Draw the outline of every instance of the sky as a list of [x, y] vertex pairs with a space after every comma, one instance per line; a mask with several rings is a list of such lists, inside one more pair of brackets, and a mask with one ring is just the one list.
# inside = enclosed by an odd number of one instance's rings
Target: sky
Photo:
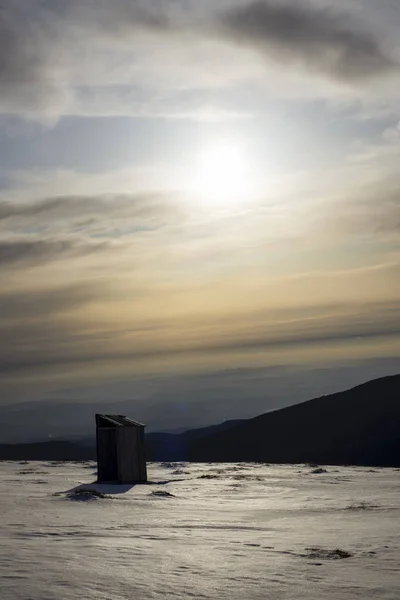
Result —
[[[133, 399], [138, 414], [153, 419], [160, 426], [174, 414], [177, 426], [204, 424], [227, 418], [247, 416], [400, 370], [400, 46], [398, 40], [400, 9], [397, 0], [241, 0], [203, 0], [4, 0], [0, 14], [0, 405], [45, 400], [80, 402]], [[156, 395], [157, 411], [145, 413]]]

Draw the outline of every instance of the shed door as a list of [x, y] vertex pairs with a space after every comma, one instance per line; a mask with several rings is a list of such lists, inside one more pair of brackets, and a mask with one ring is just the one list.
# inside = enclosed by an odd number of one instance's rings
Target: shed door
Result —
[[98, 450], [99, 454], [98, 461], [98, 465], [99, 471], [98, 476], [100, 481], [118, 481], [118, 463], [117, 456], [116, 429], [111, 429], [99, 429], [99, 445]]

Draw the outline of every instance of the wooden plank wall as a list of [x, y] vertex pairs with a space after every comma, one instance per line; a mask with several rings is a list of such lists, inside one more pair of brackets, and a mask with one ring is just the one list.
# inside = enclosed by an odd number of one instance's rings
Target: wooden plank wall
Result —
[[98, 468], [98, 481], [107, 482], [118, 481], [117, 448], [116, 429], [110, 428], [100, 428], [97, 433], [98, 439], [97, 448], [98, 456], [97, 454]]
[[137, 428], [138, 442], [138, 453], [139, 471], [140, 481], [147, 481], [147, 468], [145, 448], [145, 436], [144, 427], [139, 427], [141, 428]]
[[144, 441], [143, 428], [133, 427], [123, 427], [117, 428], [118, 436], [118, 459], [119, 475], [118, 479], [120, 483], [130, 483], [142, 481], [147, 481], [146, 468], [144, 452]]

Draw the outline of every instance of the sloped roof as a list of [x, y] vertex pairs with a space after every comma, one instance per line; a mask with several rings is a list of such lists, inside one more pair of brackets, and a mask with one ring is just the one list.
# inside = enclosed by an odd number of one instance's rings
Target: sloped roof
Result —
[[98, 414], [97, 417], [106, 422], [103, 424], [99, 423], [100, 427], [114, 426], [137, 427], [145, 427], [145, 425], [139, 422], [129, 418], [123, 415], [116, 415]]

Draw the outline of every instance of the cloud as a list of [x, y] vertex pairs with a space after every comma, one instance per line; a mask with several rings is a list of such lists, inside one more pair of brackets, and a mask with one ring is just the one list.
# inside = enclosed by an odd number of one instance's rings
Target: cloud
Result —
[[42, 223], [46, 221], [52, 222], [58, 220], [80, 219], [84, 217], [104, 216], [105, 215], [126, 217], [130, 215], [138, 217], [142, 216], [149, 217], [162, 213], [167, 209], [169, 203], [173, 204], [173, 199], [170, 195], [159, 193], [161, 194], [142, 193], [144, 194], [113, 194], [93, 196], [85, 195], [56, 196], [24, 204], [10, 203], [6, 202], [0, 203], [0, 222], [15, 219], [31, 221], [37, 219]]
[[19, 0], [10, 0], [0, 9], [0, 78], [1, 92], [0, 107], [5, 112], [13, 113], [20, 112], [30, 115], [41, 112], [48, 115], [57, 115], [72, 110], [75, 93], [74, 70], [76, 70], [76, 51], [73, 46], [86, 47], [90, 44], [96, 44], [102, 39], [112, 38], [115, 42], [122, 38], [127, 39], [135, 30], [142, 29], [161, 31], [169, 29], [169, 18], [163, 11], [138, 0], [120, 0], [115, 4], [107, 0], [96, 2], [89, 0], [65, 2], [42, 3], [38, 0], [33, 0], [27, 5]]
[[385, 240], [390, 243], [393, 239], [398, 237], [400, 230], [400, 186], [397, 175], [384, 177], [380, 177], [373, 181], [367, 181], [362, 185], [337, 197], [335, 203], [328, 204], [325, 208], [325, 213], [318, 223], [318, 229], [326, 234], [339, 235], [342, 240], [352, 235], [363, 236], [368, 235], [380, 240]]
[[10, 0], [0, 11], [0, 77], [1, 93], [0, 106], [4, 112], [17, 112], [21, 111], [27, 113], [60, 111], [65, 108], [70, 100], [70, 92], [65, 82], [65, 77], [62, 52], [58, 42], [61, 24], [49, 13], [39, 9], [36, 1], [29, 7], [17, 0]]
[[292, 5], [258, 0], [248, 4], [231, 7], [221, 13], [219, 19], [221, 30], [232, 41], [252, 47], [280, 62], [293, 63], [301, 62], [305, 67], [343, 81], [350, 82], [383, 75], [394, 70], [395, 65], [391, 58], [384, 54], [373, 34], [353, 27], [347, 16], [340, 16], [326, 8], [308, 7], [297, 3]]
[[0, 269], [9, 267], [16, 268], [41, 265], [46, 263], [68, 259], [81, 257], [101, 250], [105, 250], [108, 246], [104, 243], [95, 243], [91, 244], [70, 240], [62, 240], [16, 239], [9, 240], [0, 240]]
[[[8, 202], [0, 203], [0, 264], [22, 263], [31, 264], [81, 256], [102, 252], [102, 259], [111, 258], [126, 250], [135, 242], [143, 241], [152, 233], [161, 237], [162, 231], [175, 226], [182, 227], [188, 218], [188, 210], [180, 198], [170, 193], [138, 193], [136, 194], [112, 194], [57, 196], [26, 203]], [[120, 256], [120, 266], [124, 257]]]
[[[174, 6], [172, 2], [151, 2], [146, 0], [94, 0], [73, 0], [68, 3], [68, 12], [73, 19], [84, 23], [90, 28], [91, 23], [99, 31], [103, 31], [105, 35], [113, 38], [129, 34], [136, 30], [143, 29], [162, 33], [174, 31], [177, 25], [175, 22], [179, 13], [175, 12], [175, 18], [173, 18]], [[183, 12], [183, 6], [178, 12]]]
[[[221, 119], [251, 114], [251, 105], [237, 111], [233, 105], [226, 110], [220, 92], [225, 89], [247, 87], [250, 81], [259, 84], [266, 71], [241, 50], [243, 46], [258, 49], [263, 56], [273, 58], [277, 64], [295, 65], [300, 61], [307, 71], [313, 71], [335, 80], [357, 82], [395, 71], [397, 65], [381, 48], [378, 38], [360, 27], [353, 27], [347, 16], [336, 15], [333, 11], [302, 3], [283, 4], [270, 2], [232, 3], [222, 10], [217, 10], [210, 3], [200, 7], [196, 2], [151, 2], [144, 0], [80, 0], [44, 2], [33, 0], [27, 4], [21, 0], [9, 0], [0, 12], [0, 112], [38, 118], [56, 118], [60, 115], [120, 114], [203, 119]], [[201, 96], [205, 89], [209, 94], [206, 99]]]
[[61, 313], [69, 313], [93, 301], [97, 298], [97, 294], [101, 291], [103, 298], [106, 291], [103, 286], [101, 289], [97, 283], [89, 283], [69, 285], [63, 285], [59, 287], [36, 290], [31, 290], [27, 293], [4, 291], [0, 294], [0, 327], [4, 327], [12, 320], [26, 320], [47, 319]]
[[[301, 352], [305, 350], [318, 354], [325, 348], [342, 347], [349, 343], [362, 342], [364, 349], [376, 345], [377, 340], [393, 340], [398, 343], [400, 338], [399, 317], [399, 305], [396, 299], [379, 302], [349, 303], [325, 307], [304, 307], [304, 314], [313, 313], [312, 317], [302, 315], [297, 307], [280, 311], [237, 315], [233, 311], [220, 323], [216, 317], [203, 318], [137, 314], [135, 295], [125, 290], [125, 301], [132, 305], [131, 315], [124, 312], [120, 289], [111, 280], [102, 282], [102, 290], [97, 286], [95, 295], [87, 285], [66, 287], [64, 293], [69, 302], [63, 302], [61, 291], [34, 293], [29, 301], [19, 300], [15, 308], [10, 305], [14, 293], [7, 293], [0, 303], [5, 313], [0, 319], [0, 332], [6, 351], [0, 354], [0, 373], [24, 373], [36, 369], [49, 373], [75, 365], [81, 368], [87, 365], [110, 372], [124, 364], [128, 371], [133, 362], [136, 367], [149, 361], [154, 365], [166, 359], [179, 362], [191, 359], [198, 365], [202, 365], [205, 357], [213, 357], [217, 363], [223, 357], [239, 354], [245, 362], [255, 353], [263, 352], [266, 358], [276, 352]], [[91, 307], [101, 302], [102, 312], [93, 314]], [[47, 313], [41, 309], [47, 307]]]

